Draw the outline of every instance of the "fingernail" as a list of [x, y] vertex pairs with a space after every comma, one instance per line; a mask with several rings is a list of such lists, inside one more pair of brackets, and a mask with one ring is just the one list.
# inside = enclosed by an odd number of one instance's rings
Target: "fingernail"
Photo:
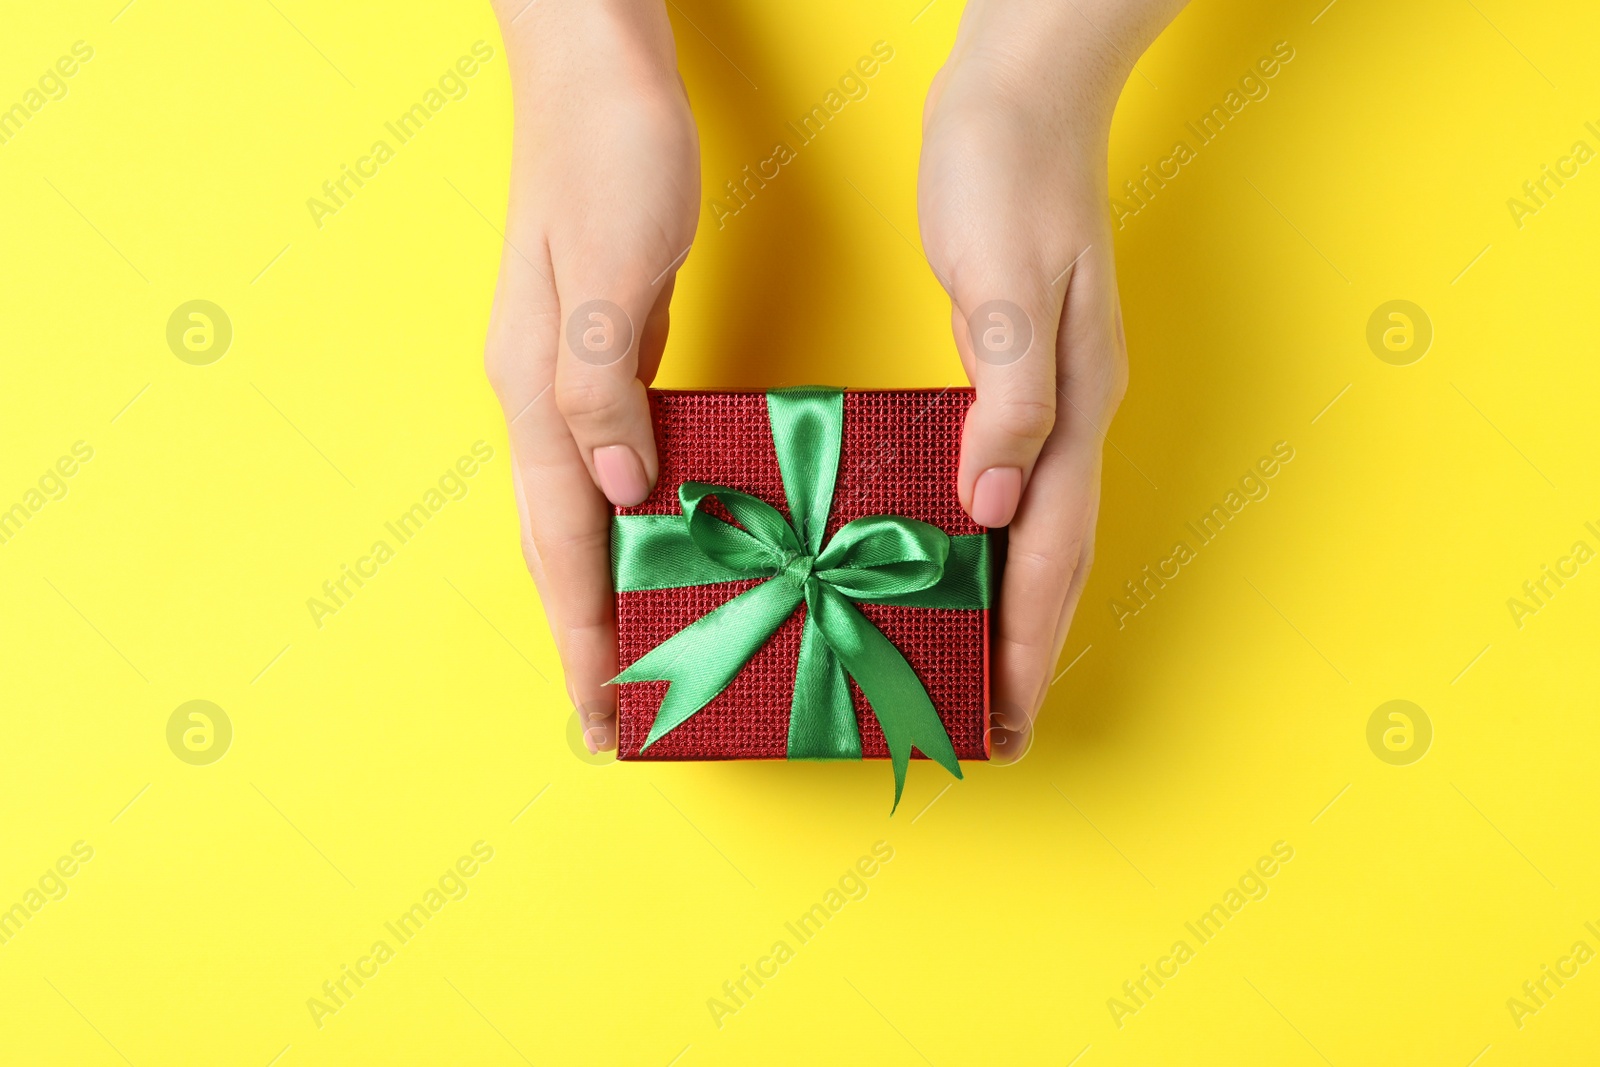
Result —
[[990, 749], [990, 763], [1001, 766], [1008, 766], [1019, 762], [1030, 746], [1031, 734], [1027, 731], [1013, 731], [997, 727], [991, 730]]
[[594, 449], [593, 460], [598, 482], [604, 494], [615, 506], [628, 507], [639, 505], [649, 496], [650, 489], [641, 460], [632, 449], [624, 445], [613, 445]]
[[1018, 763], [1028, 752], [1032, 745], [1033, 735], [1031, 726], [1025, 725], [1020, 729], [1011, 729], [998, 722], [992, 722], [990, 733], [990, 762], [997, 765], [1012, 765]]
[[616, 747], [614, 721], [607, 717], [594, 719], [584, 731], [584, 741], [592, 754], [598, 754], [603, 751], [608, 751]]
[[1004, 527], [1011, 522], [1019, 503], [1022, 485], [1022, 471], [1016, 467], [989, 468], [978, 477], [973, 490], [971, 516], [980, 525], [992, 528]]
[[1013, 764], [1021, 760], [1031, 746], [1033, 735], [1031, 717], [1023, 708], [1009, 701], [1001, 699], [992, 704], [990, 718], [990, 762], [1001, 765]]

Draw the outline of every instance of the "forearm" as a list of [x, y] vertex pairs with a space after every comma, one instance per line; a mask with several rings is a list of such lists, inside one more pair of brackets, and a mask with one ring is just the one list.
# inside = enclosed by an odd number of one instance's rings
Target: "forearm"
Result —
[[[540, 231], [523, 235], [530, 241], [569, 241], [590, 249], [602, 216], [616, 213], [600, 206], [626, 195], [636, 203], [623, 217], [654, 219], [660, 232], [677, 234], [685, 210], [692, 225], [698, 200], [698, 141], [677, 67], [673, 33], [663, 0], [494, 0], [507, 55], [514, 111], [510, 224]], [[658, 257], [652, 249], [647, 279], [657, 275], [688, 239]], [[652, 181], [641, 197], [635, 176], [646, 162]], [[650, 227], [628, 226], [629, 233], [640, 239]]]
[[663, 0], [493, 0], [512, 71], [513, 90], [523, 97], [530, 91], [556, 92], [579, 85], [607, 84], [623, 91], [649, 92], [677, 82], [676, 57], [672, 32]]
[[973, 62], [982, 66], [1000, 83], [1039, 95], [1056, 107], [1062, 130], [1087, 133], [1108, 131], [1117, 99], [1138, 58], [1182, 8], [1187, 0], [1069, 0], [1065, 3], [1041, 3], [1036, 0], [968, 0], [949, 64]]

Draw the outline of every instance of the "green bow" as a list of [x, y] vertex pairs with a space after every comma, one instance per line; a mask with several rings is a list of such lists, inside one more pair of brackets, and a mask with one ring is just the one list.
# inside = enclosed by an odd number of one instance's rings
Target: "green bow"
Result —
[[[767, 393], [769, 419], [791, 519], [757, 497], [730, 488], [688, 481], [678, 491], [683, 515], [620, 515], [612, 521], [614, 587], [620, 592], [695, 586], [756, 578], [771, 578], [696, 620], [629, 666], [611, 682], [671, 681], [643, 747], [648, 747], [712, 701], [803, 601], [807, 608], [797, 663], [788, 740], [790, 759], [861, 759], [861, 746], [846, 673], [857, 681], [881, 724], [893, 763], [897, 807], [913, 746], [960, 778], [961, 773], [952, 744], [922, 683], [903, 655], [851, 602], [934, 608], [981, 610], [990, 604], [989, 548], [987, 535], [951, 536], [931, 524], [898, 516], [869, 516], [844, 525], [825, 547], [821, 544], [834, 494], [843, 430], [843, 396], [840, 390], [809, 388]], [[700, 509], [713, 496], [740, 525], [736, 527]]]

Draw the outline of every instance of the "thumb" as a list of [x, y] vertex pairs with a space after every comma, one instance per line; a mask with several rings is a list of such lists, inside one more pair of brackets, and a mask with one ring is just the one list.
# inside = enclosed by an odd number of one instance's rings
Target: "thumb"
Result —
[[594, 481], [613, 505], [634, 506], [649, 496], [659, 470], [645, 385], [659, 360], [672, 286], [666, 271], [651, 271], [638, 263], [611, 270], [596, 270], [584, 263], [564, 276], [558, 263], [556, 283], [560, 295], [562, 334], [559, 340], [554, 387], [554, 400]]
[[959, 499], [974, 521], [989, 528], [1009, 525], [1056, 417], [1056, 341], [1063, 300], [1035, 273], [1004, 268], [954, 280], [952, 327], [966, 370], [978, 393], [964, 426], [958, 482]]

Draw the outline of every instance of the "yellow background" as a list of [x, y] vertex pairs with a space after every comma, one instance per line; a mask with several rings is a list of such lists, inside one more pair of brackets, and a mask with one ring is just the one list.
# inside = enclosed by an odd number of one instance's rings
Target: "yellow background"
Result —
[[[0, 907], [10, 907], [80, 839], [95, 853], [0, 951], [0, 1061], [23, 1064], [681, 1063], [1542, 1064], [1590, 1062], [1600, 1018], [1600, 963], [1591, 962], [1519, 1029], [1505, 1003], [1600, 924], [1595, 697], [1600, 565], [1590, 564], [1518, 628], [1506, 602], [1600, 523], [1593, 412], [1599, 172], [1591, 162], [1519, 229], [1506, 202], [1600, 123], [1595, 13], [1584, 3], [1199, 2], [1141, 60], [1119, 108], [1110, 163], [1113, 187], [1155, 162], [1279, 40], [1296, 58], [1117, 235], [1133, 385], [1110, 434], [1097, 563], [1033, 749], [1018, 767], [971, 766], [961, 784], [920, 763], [892, 820], [884, 765], [593, 765], [574, 754], [556, 656], [519, 556], [503, 426], [480, 367], [506, 196], [510, 107], [504, 54], [487, 5], [99, 0], [10, 9], [0, 41], [0, 106], [9, 106], [79, 39], [95, 54], [1, 151], [0, 507], [17, 502], [80, 439], [95, 455], [0, 551], [3, 748]], [[919, 107], [960, 14], [953, 0], [767, 5], [676, 0], [672, 23], [702, 135], [706, 195], [758, 159], [879, 39], [895, 57], [749, 207], [718, 229], [708, 212], [680, 279], [663, 385], [937, 386], [960, 380], [945, 299], [914, 246]], [[495, 57], [321, 229], [305, 204], [481, 38]], [[1280, 440], [1296, 457], [1145, 609], [1119, 629], [1109, 603]], [[320, 630], [305, 605], [480, 439], [495, 457]], [[480, 839], [494, 859], [320, 1029], [306, 1005]], [[895, 858], [720, 1029], [706, 1006], [881, 839]], [[1295, 857], [1120, 1028], [1107, 1005], [1280, 840]], [[192, 367], [167, 348], [167, 317], [192, 298], [224, 307], [235, 337], [220, 362]], [[192, 698], [223, 707], [235, 733], [221, 761], [191, 767], [168, 750], [167, 719]], [[1368, 316], [1394, 298], [1423, 307], [1435, 336], [1420, 362], [1390, 366], [1366, 345]], [[1420, 705], [1434, 730], [1424, 759], [1394, 767], [1367, 747], [1368, 717], [1391, 698]]]

